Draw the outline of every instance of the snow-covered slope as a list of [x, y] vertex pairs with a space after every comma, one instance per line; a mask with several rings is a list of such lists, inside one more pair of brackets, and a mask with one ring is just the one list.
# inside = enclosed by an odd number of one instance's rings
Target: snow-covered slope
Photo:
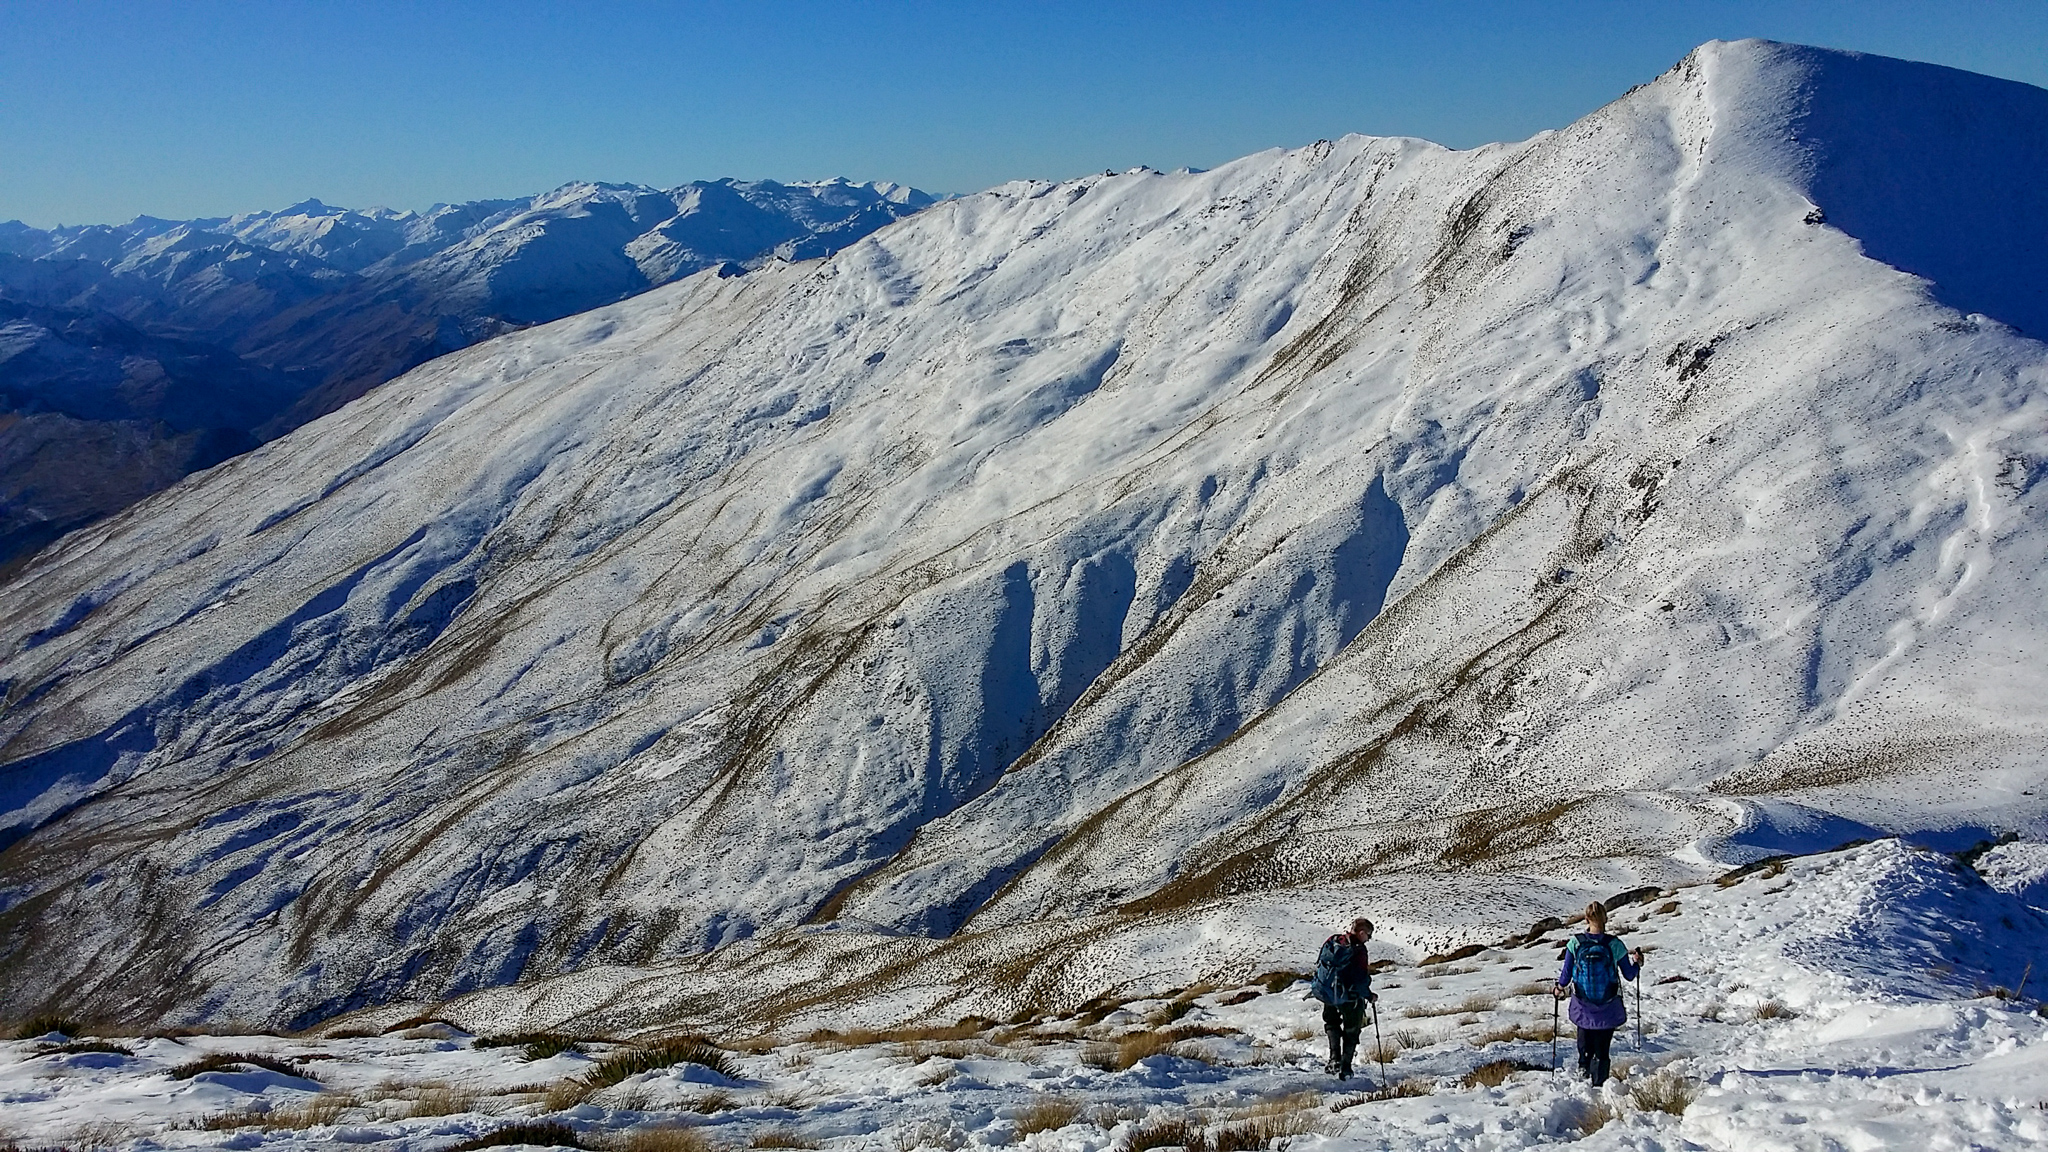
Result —
[[[937, 206], [819, 262], [696, 276], [629, 301], [468, 349], [62, 544], [0, 592], [6, 682], [1, 1000], [307, 1022], [373, 1003], [441, 998], [573, 970], [561, 1012], [602, 1002], [663, 960], [709, 973], [672, 1012], [685, 1016], [873, 1001], [908, 1013], [958, 1005], [997, 963], [1051, 1007], [1157, 975], [1242, 972], [1354, 907], [1413, 950], [1496, 936], [1593, 894], [1680, 880], [1763, 853], [1887, 830], [2043, 829], [2043, 488], [2048, 348], [2023, 334], [2048, 92], [1937, 68], [1758, 42], [1706, 45], [1664, 76], [1564, 130], [1471, 152], [1362, 136], [1250, 157], [1214, 171], [1017, 184]], [[1841, 173], [1964, 156], [1978, 175], [1938, 210], [1994, 232], [1961, 296], [1867, 254], [1930, 231], [1926, 204]], [[1857, 108], [1951, 107], [1858, 136]]]
[[[773, 1133], [832, 1149], [1004, 1147], [1083, 1152], [1140, 1146], [1177, 1121], [1221, 1139], [1285, 1119], [1283, 1147], [1309, 1152], [1510, 1149], [1565, 1142], [1610, 1149], [2037, 1148], [2048, 1135], [2048, 1023], [2011, 989], [2048, 935], [2048, 922], [1941, 856], [1887, 842], [1759, 870], [1738, 882], [1677, 889], [1618, 911], [1614, 928], [1648, 955], [1645, 983], [1614, 1046], [1617, 1079], [1596, 1091], [1574, 1074], [1570, 1024], [1553, 1050], [1551, 985], [1565, 928], [1483, 949], [1448, 963], [1382, 962], [1378, 1027], [1366, 1033], [1355, 1080], [1324, 1076], [1320, 1017], [1283, 970], [1253, 985], [1195, 986], [1095, 1004], [1084, 1014], [891, 1033], [724, 1032], [714, 1063], [672, 1063], [597, 1089], [579, 1082], [623, 1047], [618, 1038], [528, 1051], [488, 1016], [457, 1011], [452, 1021], [353, 1020], [320, 1036], [177, 1036], [64, 1043], [61, 1035], [0, 1045], [0, 1091], [8, 1134], [20, 1142], [126, 1147], [442, 1149], [517, 1125], [560, 1124], [553, 1141], [531, 1131], [526, 1142], [643, 1147], [684, 1127], [711, 1149], [769, 1145]], [[278, 1064], [193, 1068], [252, 1054]], [[1126, 1043], [1142, 1061], [1104, 1060]]]

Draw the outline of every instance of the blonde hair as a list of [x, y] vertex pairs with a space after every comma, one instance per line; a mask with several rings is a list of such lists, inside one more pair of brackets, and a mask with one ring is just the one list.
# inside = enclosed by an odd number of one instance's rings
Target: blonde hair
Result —
[[1590, 928], [1597, 932], [1605, 932], [1607, 917], [1606, 909], [1599, 901], [1589, 903], [1585, 911], [1585, 918]]

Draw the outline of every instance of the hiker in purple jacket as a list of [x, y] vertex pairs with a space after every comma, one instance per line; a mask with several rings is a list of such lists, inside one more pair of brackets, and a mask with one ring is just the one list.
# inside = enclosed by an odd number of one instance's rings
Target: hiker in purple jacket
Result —
[[1555, 995], [1561, 999], [1570, 996], [1569, 1019], [1576, 1028], [1579, 1070], [1597, 1087], [1605, 1083], [1611, 1068], [1610, 1050], [1613, 1033], [1627, 1021], [1627, 1014], [1620, 981], [1638, 979], [1642, 957], [1641, 949], [1629, 951], [1620, 940], [1606, 933], [1606, 909], [1597, 901], [1586, 908], [1587, 932], [1578, 934], [1567, 942]]

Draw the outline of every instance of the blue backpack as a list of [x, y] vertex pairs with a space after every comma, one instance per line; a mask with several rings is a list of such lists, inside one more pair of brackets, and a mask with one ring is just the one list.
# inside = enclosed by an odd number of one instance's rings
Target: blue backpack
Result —
[[1356, 959], [1362, 959], [1363, 945], [1353, 943], [1347, 934], [1340, 933], [1327, 939], [1321, 949], [1311, 983], [1311, 995], [1326, 1004], [1340, 1005], [1364, 998], [1362, 992], [1346, 980]]
[[1611, 936], [1580, 933], [1567, 942], [1567, 950], [1573, 958], [1573, 987], [1578, 998], [1593, 1004], [1608, 1004], [1621, 995], [1621, 979], [1616, 952], [1621, 941]]

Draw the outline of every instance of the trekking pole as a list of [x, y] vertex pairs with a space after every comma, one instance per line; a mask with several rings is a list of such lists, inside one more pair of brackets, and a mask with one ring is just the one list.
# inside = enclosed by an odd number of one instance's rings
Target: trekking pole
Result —
[[1637, 1006], [1635, 1025], [1636, 1039], [1635, 1051], [1641, 1052], [1643, 1044], [1642, 1038], [1643, 1026], [1642, 992], [1644, 980], [1644, 974], [1640, 964], [1636, 980], [1637, 988], [1636, 996]]
[[1551, 1070], [1553, 1077], [1558, 1069], [1557, 1044], [1559, 1012], [1559, 999], [1553, 991], [1553, 1023], [1551, 1039]]
[[1384, 1091], [1388, 1086], [1388, 1076], [1386, 1068], [1386, 1051], [1382, 1038], [1376, 1001], [1370, 1003], [1373, 1017], [1375, 1036], [1375, 1055], [1382, 1070], [1382, 1078], [1379, 1087]]

